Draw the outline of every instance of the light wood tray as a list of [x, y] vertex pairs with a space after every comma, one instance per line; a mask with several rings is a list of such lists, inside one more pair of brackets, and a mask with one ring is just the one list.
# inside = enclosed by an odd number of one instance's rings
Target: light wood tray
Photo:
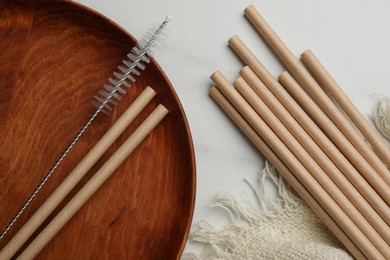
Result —
[[[2, 230], [32, 192], [95, 109], [90, 102], [133, 46], [135, 41], [130, 35], [103, 16], [78, 4], [65, 1], [28, 1], [0, 0], [0, 190], [0, 226]], [[192, 142], [187, 122], [181, 105], [170, 83], [156, 62], [152, 62], [110, 115], [100, 114], [82, 137], [28, 208], [0, 244], [0, 249], [49, 195], [145, 86], [149, 85], [157, 91], [157, 96], [91, 171], [82, 184], [89, 178], [155, 107], [160, 102], [171, 112], [163, 121], [92, 198], [58, 234], [39, 255], [38, 259], [172, 259], [179, 258], [183, 249], [192, 219], [195, 193], [195, 163]]]

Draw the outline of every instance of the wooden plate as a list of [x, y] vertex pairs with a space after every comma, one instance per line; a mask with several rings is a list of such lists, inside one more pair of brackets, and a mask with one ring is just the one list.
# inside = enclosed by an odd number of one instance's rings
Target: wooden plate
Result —
[[[32, 192], [95, 109], [91, 102], [93, 98], [135, 43], [131, 36], [108, 19], [93, 11], [72, 2], [42, 0], [28, 1], [0, 0], [0, 190], [0, 227], [3, 229]], [[162, 102], [171, 112], [164, 120], [92, 198], [40, 253], [39, 259], [57, 258], [74, 259], [170, 259], [179, 258], [183, 249], [192, 218], [195, 192], [195, 163], [192, 142], [186, 119], [178, 98], [168, 80], [156, 62], [152, 62], [110, 115], [100, 114], [79, 141], [22, 216], [0, 243], [1, 249], [86, 153], [145, 86], [150, 85], [157, 91], [158, 95], [91, 171], [75, 191], [89, 178], [157, 105]]]

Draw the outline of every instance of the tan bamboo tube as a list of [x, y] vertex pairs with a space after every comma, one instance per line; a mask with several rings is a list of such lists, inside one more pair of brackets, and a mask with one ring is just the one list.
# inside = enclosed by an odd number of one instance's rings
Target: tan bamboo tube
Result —
[[280, 58], [294, 77], [321, 108], [362, 155], [380, 175], [387, 184], [390, 185], [390, 172], [371, 148], [363, 139], [350, 123], [312, 77], [300, 62], [295, 57], [292, 53], [252, 5], [245, 9], [244, 13], [263, 37], [268, 43]]
[[121, 146], [80, 190], [57, 215], [41, 232], [21, 254], [17, 259], [33, 259], [72, 217], [85, 203], [104, 183], [120, 165], [136, 148], [147, 136], [162, 119], [167, 115], [168, 111], [164, 106], [159, 105]]
[[374, 130], [369, 123], [337, 83], [334, 79], [325, 68], [311, 50], [306, 50], [301, 56], [302, 61], [306, 64], [308, 69], [312, 72], [320, 84], [334, 99], [353, 123], [357, 127], [368, 142], [372, 147], [376, 153], [385, 163], [389, 168], [390, 164], [390, 151], [389, 147], [385, 144], [383, 140]]
[[354, 257], [359, 260], [367, 259], [364, 255], [344, 232], [322, 207], [318, 203], [313, 197], [279, 158], [272, 150], [253, 129], [236, 109], [230, 103], [216, 87], [212, 87], [209, 92], [212, 97], [253, 143], [257, 148], [278, 171], [309, 206], [314, 212], [343, 244], [352, 255]]
[[[265, 72], [273, 79], [272, 84], [265, 85], [249, 67], [245, 67], [240, 72], [241, 76], [247, 81], [259, 96], [271, 107], [278, 103], [287, 109], [291, 114], [328, 156], [367, 201], [374, 208], [387, 224], [386, 226], [390, 225], [390, 209], [380, 196], [375, 191], [352, 165], [328, 138], [318, 127], [279, 83], [266, 71], [261, 73], [262, 77], [266, 77]], [[348, 143], [350, 147], [345, 148], [353, 148], [353, 146], [346, 140], [340, 144]], [[374, 171], [367, 162], [367, 167], [372, 172]], [[355, 149], [356, 155], [360, 155]], [[343, 136], [341, 132], [339, 136]]]
[[297, 178], [328, 213], [350, 238], [369, 259], [384, 259], [384, 257], [372, 243], [336, 203], [315, 179], [311, 175], [307, 170], [267, 125], [262, 119], [226, 79], [219, 71], [212, 74], [211, 78], [217, 87], [236, 108], [270, 147], [294, 174]]
[[[250, 68], [246, 67], [240, 71], [241, 76], [253, 87], [255, 91], [267, 104], [275, 113], [281, 109], [275, 108], [275, 104], [279, 103], [283, 105], [321, 148], [355, 187], [378, 213], [389, 226], [390, 224], [390, 208], [386, 203], [367, 182], [348, 160], [311, 119], [279, 83], [272, 76], [260, 62], [259, 65], [258, 74], [264, 79], [268, 86], [265, 85]], [[338, 143], [340, 147], [344, 147], [343, 152], [349, 155], [351, 153], [352, 156], [348, 156], [352, 162], [365, 167], [357, 167], [365, 173], [375, 172], [359, 153], [354, 148], [343, 135], [339, 131], [340, 140], [330, 135]], [[361, 159], [364, 163], [362, 165]], [[255, 82], [260, 81], [260, 83]]]
[[[388, 186], [364, 158], [333, 123], [313, 101], [308, 96], [305, 100], [302, 106], [307, 106], [306, 110], [312, 115], [319, 118], [318, 123], [324, 132], [324, 134], [319, 128], [297, 103], [285, 90], [266, 68], [237, 36], [233, 36], [228, 43], [237, 54], [255, 73], [273, 93], [277, 98], [303, 127], [309, 134], [331, 158], [348, 178], [377, 211], [390, 226], [390, 214], [388, 205], [390, 205], [390, 190]], [[349, 172], [354, 167], [350, 167], [350, 163], [361, 173]], [[373, 189], [367, 185], [366, 181], [360, 178], [360, 174], [372, 185]], [[307, 96], [303, 89], [301, 95]], [[380, 194], [380, 198], [376, 192]], [[283, 80], [283, 73], [281, 78]]]
[[[244, 79], [253, 90], [253, 94], [257, 95], [286, 127], [313, 158], [344, 194], [367, 220], [378, 233], [380, 234], [387, 244], [390, 244], [390, 228], [374, 209], [336, 166], [332, 161], [303, 128], [293, 117], [256, 75], [256, 74], [247, 67], [246, 67], [239, 72], [244, 78], [237, 79], [234, 85], [239, 92], [247, 99], [244, 95], [248, 95], [250, 94], [246, 89], [244, 82], [243, 84]], [[357, 172], [357, 176], [361, 176]], [[364, 182], [363, 178], [360, 179]]]
[[[318, 152], [318, 151], [308, 144], [307, 147], [310, 150], [306, 150], [300, 142], [301, 141], [309, 142], [306, 140], [302, 140], [295, 138], [291, 133], [281, 122], [278, 118], [256, 94], [253, 90], [244, 80], [239, 78], [235, 83], [236, 88], [244, 98], [278, 137], [287, 147], [292, 153], [308, 171], [312, 176], [323, 188], [358, 227], [382, 254], [386, 257], [390, 257], [390, 247], [386, 242], [368, 222], [345, 195], [341, 191], [328, 175], [332, 174], [330, 165], [326, 165], [328, 172], [322, 169], [315, 159], [314, 159]], [[305, 136], [299, 130], [295, 131], [298, 136]], [[288, 123], [292, 125], [292, 121]], [[335, 177], [336, 173], [332, 176]]]
[[[284, 72], [280, 75], [279, 80], [288, 91], [301, 106], [303, 108], [314, 118], [320, 118], [317, 122], [324, 130], [331, 121], [323, 114], [322, 110], [316, 105], [316, 104], [299, 85], [294, 79], [288, 72]], [[360, 171], [361, 174], [371, 186], [372, 186], [388, 205], [390, 205], [390, 189], [380, 176], [375, 172]], [[337, 137], [337, 127], [325, 132], [329, 135], [330, 130], [336, 133], [334, 139]], [[354, 153], [354, 150], [345, 149], [343, 152], [345, 155], [349, 153]], [[347, 140], [344, 144], [344, 148], [349, 146]], [[342, 143], [343, 139], [337, 141]]]
[[23, 245], [28, 239], [69, 193], [101, 157], [120, 135], [153, 98], [157, 93], [150, 87], [146, 87], [142, 92], [131, 104], [128, 108], [116, 121], [98, 142], [94, 146], [64, 180], [45, 201], [40, 207], [28, 220], [23, 226], [12, 238], [0, 252], [0, 259], [10, 259]]

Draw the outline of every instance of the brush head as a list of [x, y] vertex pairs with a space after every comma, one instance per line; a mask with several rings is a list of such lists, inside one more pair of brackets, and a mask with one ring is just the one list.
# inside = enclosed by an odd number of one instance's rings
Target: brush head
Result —
[[118, 70], [114, 72], [112, 77], [108, 79], [109, 82], [103, 86], [103, 87], [94, 98], [93, 103], [99, 111], [108, 114], [122, 97], [126, 92], [126, 88], [130, 88], [135, 81], [137, 77], [141, 75], [141, 71], [145, 70], [148, 63], [150, 63], [152, 54], [152, 49], [157, 47], [157, 42], [165, 28], [165, 27], [172, 17], [169, 14], [162, 23], [154, 30], [146, 34], [132, 49], [127, 55], [120, 66], [118, 66]]

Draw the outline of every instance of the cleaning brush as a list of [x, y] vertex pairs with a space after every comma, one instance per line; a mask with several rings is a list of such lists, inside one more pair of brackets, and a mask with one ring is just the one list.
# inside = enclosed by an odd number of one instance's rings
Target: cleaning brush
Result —
[[140, 76], [141, 71], [145, 70], [147, 64], [150, 63], [151, 49], [157, 46], [157, 41], [168, 23], [171, 19], [170, 15], [165, 18], [162, 24], [160, 24], [158, 28], [146, 34], [143, 39], [138, 42], [127, 55], [120, 66], [118, 66], [118, 71], [114, 72], [113, 75], [98, 93], [92, 102], [97, 108], [68, 146], [50, 170], [45, 176], [13, 218], [2, 232], [0, 236], [0, 241], [14, 224], [31, 202], [43, 186], [63, 160], [75, 144], [93, 121], [100, 112], [108, 114], [122, 97], [126, 92], [125, 88], [130, 88], [136, 80], [136, 77]]
[[156, 46], [156, 42], [164, 29], [166, 24], [171, 20], [171, 16], [167, 16], [163, 23], [153, 33], [149, 32], [144, 39], [139, 42], [127, 55], [126, 59], [122, 61], [122, 65], [118, 66], [118, 71], [113, 73], [113, 77], [109, 78], [109, 84], [105, 84], [102, 90], [98, 91], [100, 95], [95, 96], [93, 103], [97, 106], [98, 110], [107, 113], [112, 110], [112, 106], [116, 105], [117, 101], [121, 100], [122, 96], [127, 93], [124, 87], [128, 88], [136, 81], [136, 77], [141, 75], [140, 70], [145, 70], [146, 66], [151, 60], [148, 56], [152, 56], [151, 49]]

